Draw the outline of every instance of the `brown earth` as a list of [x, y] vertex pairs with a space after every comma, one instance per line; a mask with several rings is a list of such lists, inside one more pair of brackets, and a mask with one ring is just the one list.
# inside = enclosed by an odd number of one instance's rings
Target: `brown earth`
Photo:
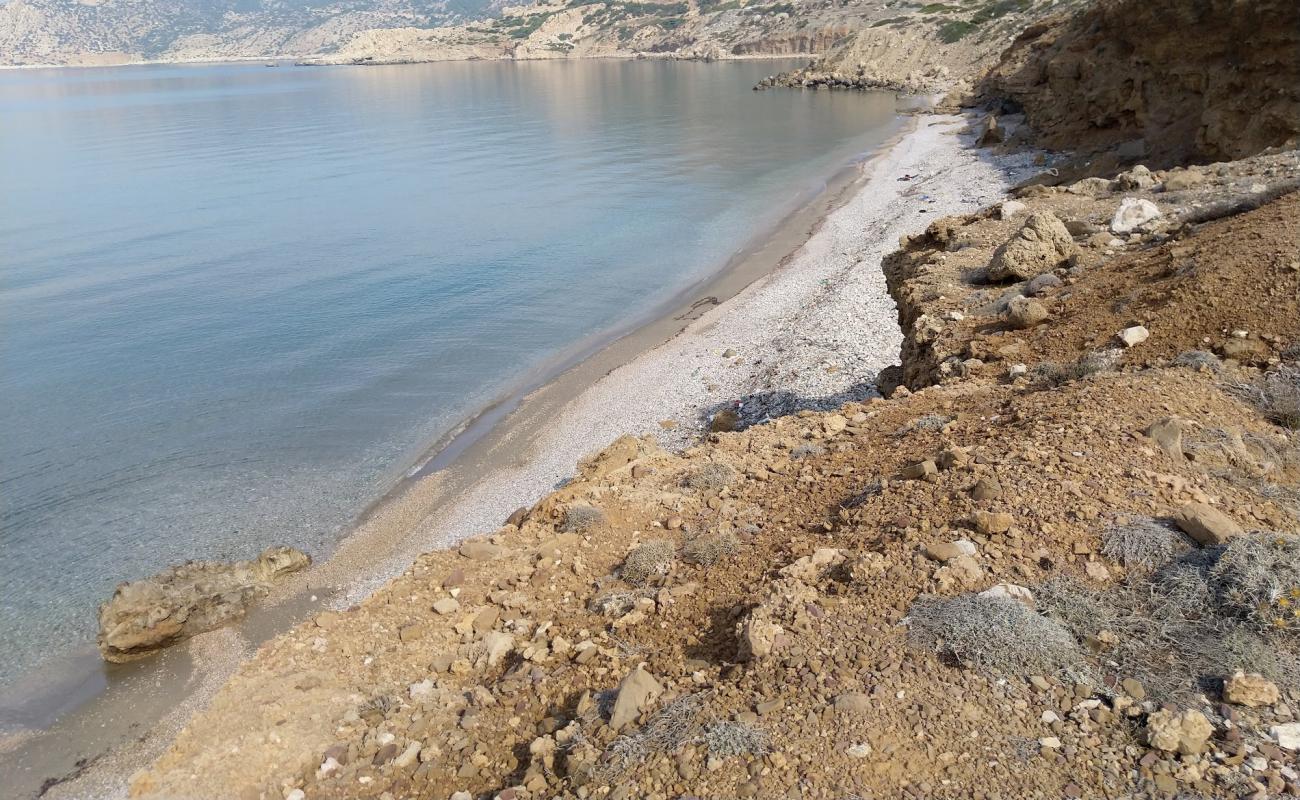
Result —
[[1300, 5], [1290, 0], [1101, 0], [1084, 12], [1046, 20], [1026, 28], [980, 85], [985, 97], [1003, 98], [1026, 111], [1029, 123], [1040, 133], [1044, 147], [1097, 151], [1130, 141], [1133, 155], [1149, 165], [1241, 158], [1300, 135]]
[[[1130, 175], [1058, 189], [1033, 188], [1014, 206], [936, 222], [885, 264], [905, 328], [904, 391], [829, 413], [804, 413], [706, 440], [679, 455], [627, 437], [581, 466], [575, 480], [487, 538], [423, 556], [405, 573], [352, 611], [322, 614], [264, 647], [132, 789], [139, 797], [715, 798], [1257, 796], [1300, 792], [1286, 728], [1300, 699], [1300, 671], [1270, 667], [1298, 653], [1291, 628], [1256, 634], [1261, 648], [1195, 666], [1089, 619], [1071, 629], [1069, 669], [1005, 669], [916, 636], [919, 597], [962, 597], [1004, 583], [1050, 598], [1033, 620], [1054, 620], [1053, 580], [1116, 592], [1141, 573], [1105, 554], [1108, 529], [1206, 504], [1239, 530], [1295, 532], [1300, 524], [1300, 452], [1296, 433], [1268, 420], [1243, 389], [1280, 372], [1300, 341], [1300, 197], [1285, 193], [1297, 176], [1298, 153], [1286, 151], [1198, 171]], [[987, 285], [984, 266], [1032, 213], [1052, 213], [1070, 225], [1078, 252], [1055, 268], [1040, 298], [1049, 318], [1028, 330], [1005, 330], [1002, 300], [1025, 285]], [[1103, 230], [1123, 198], [1155, 200], [1164, 215], [1123, 239]], [[1270, 673], [1266, 684], [1259, 707], [1226, 703], [1219, 694], [1234, 669]], [[1112, 351], [1104, 366], [1075, 374], [1036, 366], [1068, 363], [1097, 350]], [[1140, 322], [1151, 338], [1122, 351], [1112, 337]], [[1119, 656], [1153, 649], [1140, 675]], [[1173, 361], [1187, 350], [1217, 350], [1229, 357]], [[1191, 558], [1218, 557], [1184, 542]]]

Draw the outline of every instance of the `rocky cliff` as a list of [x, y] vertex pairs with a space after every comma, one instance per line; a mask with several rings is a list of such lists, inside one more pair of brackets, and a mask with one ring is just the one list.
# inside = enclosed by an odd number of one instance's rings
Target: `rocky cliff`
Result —
[[1099, 150], [1128, 142], [1128, 152], [1152, 165], [1192, 159], [1203, 162], [1239, 158], [1300, 135], [1300, 5], [1292, 0], [1103, 0], [1084, 13], [1031, 26], [1018, 37], [980, 86], [985, 97], [1021, 107], [1047, 147]]

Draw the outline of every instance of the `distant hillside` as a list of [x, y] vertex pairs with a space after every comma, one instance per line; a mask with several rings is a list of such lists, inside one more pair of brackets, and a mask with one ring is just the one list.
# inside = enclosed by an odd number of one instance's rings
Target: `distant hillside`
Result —
[[5, 0], [0, 5], [0, 64], [79, 63], [110, 63], [135, 60], [296, 56], [330, 51], [362, 30], [407, 26], [436, 27], [486, 16], [502, 4], [493, 0]]
[[[286, 57], [328, 63], [388, 63], [475, 58], [535, 58], [659, 56], [695, 58], [724, 58], [769, 55], [818, 55], [838, 49], [850, 60], [861, 52], [888, 51], [882, 70], [913, 68], [918, 53], [929, 66], [950, 63], [958, 73], [995, 52], [1029, 21], [1060, 6], [1061, 0], [958, 0], [929, 4], [896, 0], [543, 0], [511, 6], [499, 0], [0, 0], [0, 64], [97, 64], [147, 60], [175, 61]], [[970, 44], [983, 42], [972, 56]]]

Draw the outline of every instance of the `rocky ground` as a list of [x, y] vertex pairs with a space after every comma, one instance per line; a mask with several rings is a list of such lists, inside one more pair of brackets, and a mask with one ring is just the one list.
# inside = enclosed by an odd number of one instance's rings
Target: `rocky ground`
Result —
[[870, 270], [883, 267], [904, 328], [903, 363], [880, 397], [709, 435], [679, 453], [628, 436], [584, 462], [571, 482], [485, 536], [419, 558], [408, 571], [352, 610], [324, 613], [264, 647], [133, 787], [134, 795], [282, 798], [1171, 797], [1267, 797], [1300, 792], [1300, 651], [1292, 604], [1300, 601], [1300, 247], [1300, 154], [1290, 149], [1223, 164], [1027, 188], [979, 213], [935, 221]]

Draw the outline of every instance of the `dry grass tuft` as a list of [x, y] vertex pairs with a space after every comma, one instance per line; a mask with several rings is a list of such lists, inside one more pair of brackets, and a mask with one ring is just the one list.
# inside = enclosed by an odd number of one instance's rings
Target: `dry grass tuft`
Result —
[[703, 566], [710, 566], [738, 551], [739, 543], [735, 536], [729, 533], [715, 533], [700, 536], [688, 541], [683, 548], [683, 558], [687, 562]]
[[1031, 370], [1030, 377], [1034, 383], [1047, 388], [1055, 388], [1070, 382], [1081, 380], [1098, 373], [1114, 369], [1122, 356], [1117, 350], [1089, 352], [1076, 361], [1064, 363], [1049, 361], [1040, 362]]
[[1220, 607], [1241, 618], [1258, 629], [1300, 631], [1300, 536], [1272, 533], [1259, 533], [1232, 538], [1209, 573], [1209, 585]]
[[709, 725], [704, 733], [703, 740], [711, 756], [722, 758], [742, 756], [760, 757], [769, 753], [771, 749], [769, 736], [766, 732], [754, 726], [739, 721], [720, 721]]
[[655, 577], [661, 576], [667, 573], [675, 558], [675, 546], [667, 540], [656, 539], [644, 542], [632, 550], [625, 559], [621, 572], [622, 578], [629, 583], [636, 585], [643, 584]]
[[671, 753], [699, 737], [701, 728], [698, 717], [708, 695], [706, 691], [682, 696], [669, 703], [640, 729], [615, 739], [602, 755], [591, 776], [598, 784], [609, 783], [620, 778], [623, 772], [644, 763], [653, 756]]
[[687, 487], [697, 491], [705, 492], [710, 491], [719, 491], [732, 483], [736, 478], [736, 472], [729, 465], [713, 462], [704, 465], [687, 477], [685, 483]]
[[1074, 637], [1065, 627], [1007, 598], [967, 594], [949, 598], [924, 596], [917, 600], [908, 611], [909, 637], [913, 644], [945, 654], [968, 666], [999, 676], [1056, 675], [1075, 680], [1086, 680], [1093, 674]]
[[1139, 518], [1127, 524], [1114, 526], [1103, 534], [1103, 552], [1107, 557], [1119, 562], [1128, 568], [1150, 570], [1162, 566], [1170, 561], [1181, 551], [1189, 549], [1190, 545], [1186, 537], [1180, 532], [1151, 518]]
[[567, 510], [563, 524], [560, 530], [564, 532], [586, 533], [604, 524], [606, 520], [604, 512], [592, 506], [584, 505], [572, 506]]
[[1173, 359], [1173, 365], [1189, 368], [1194, 370], [1207, 369], [1215, 373], [1220, 372], [1223, 365], [1221, 359], [1211, 352], [1202, 350], [1190, 350], [1182, 353]]

